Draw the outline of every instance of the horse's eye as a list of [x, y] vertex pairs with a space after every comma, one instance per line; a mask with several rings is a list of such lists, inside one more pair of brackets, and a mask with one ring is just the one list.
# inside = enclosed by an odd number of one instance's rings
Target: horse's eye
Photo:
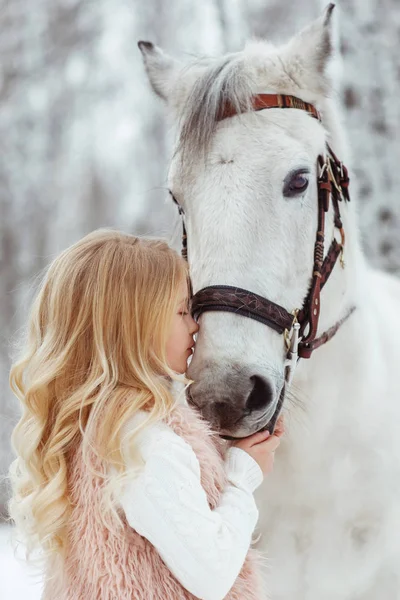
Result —
[[294, 197], [303, 193], [307, 189], [309, 182], [308, 177], [308, 173], [303, 172], [295, 172], [291, 174], [285, 179], [283, 191], [283, 195], [288, 198]]

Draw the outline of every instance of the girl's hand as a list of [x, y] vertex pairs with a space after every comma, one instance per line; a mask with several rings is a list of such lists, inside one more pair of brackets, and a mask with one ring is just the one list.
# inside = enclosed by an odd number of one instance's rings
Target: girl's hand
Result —
[[259, 465], [264, 475], [272, 472], [274, 461], [274, 454], [280, 443], [280, 439], [284, 433], [283, 417], [278, 418], [273, 436], [267, 431], [261, 431], [239, 441], [233, 443], [233, 446], [241, 449], [248, 453]]

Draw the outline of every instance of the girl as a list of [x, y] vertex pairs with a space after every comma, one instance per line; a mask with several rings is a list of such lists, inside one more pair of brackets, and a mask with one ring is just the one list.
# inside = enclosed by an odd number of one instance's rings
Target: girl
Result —
[[11, 369], [11, 387], [22, 403], [23, 414], [11, 438], [17, 455], [11, 469], [13, 493], [9, 512], [27, 542], [28, 557], [33, 549], [41, 548], [46, 574], [43, 600], [186, 600], [196, 598], [207, 600], [259, 600], [262, 596], [256, 555], [249, 547], [258, 515], [252, 493], [273, 465], [273, 453], [279, 444], [280, 434], [259, 433], [237, 442], [229, 450], [192, 409], [178, 404], [171, 391], [173, 381], [189, 382], [183, 377], [198, 328], [188, 310], [188, 275], [185, 261], [163, 242], [103, 230], [92, 233], [62, 253], [50, 266], [32, 308], [25, 354]]

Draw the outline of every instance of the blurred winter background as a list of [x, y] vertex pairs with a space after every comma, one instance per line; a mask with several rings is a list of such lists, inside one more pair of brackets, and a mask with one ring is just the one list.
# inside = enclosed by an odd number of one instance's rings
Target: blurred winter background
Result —
[[[175, 210], [167, 200], [166, 183], [169, 137], [161, 103], [149, 90], [136, 40], [149, 39], [180, 57], [240, 49], [247, 37], [256, 36], [282, 41], [319, 14], [326, 4], [326, 0], [93, 0], [0, 0], [0, 275], [0, 451], [0, 472], [5, 475], [12, 456], [9, 440], [19, 409], [7, 386], [11, 341], [25, 320], [34, 276], [62, 249], [96, 227], [112, 226], [136, 233], [171, 235], [178, 227]], [[338, 88], [353, 152], [352, 191], [359, 196], [361, 226], [366, 252], [374, 264], [391, 272], [400, 273], [400, 146], [398, 139], [400, 132], [400, 0], [339, 0], [341, 66], [337, 71], [341, 76]], [[39, 598], [41, 587], [27, 580], [26, 569], [13, 558], [9, 539], [11, 530], [6, 525], [0, 526], [1, 599]], [[0, 489], [1, 515], [6, 516], [7, 487]]]

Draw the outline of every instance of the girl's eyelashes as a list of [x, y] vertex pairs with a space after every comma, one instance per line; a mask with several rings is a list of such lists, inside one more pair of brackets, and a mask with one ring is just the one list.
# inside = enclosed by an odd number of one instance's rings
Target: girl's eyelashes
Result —
[[186, 306], [180, 308], [178, 312], [179, 315], [186, 316], [190, 314], [190, 308], [189, 304], [184, 305]]
[[181, 305], [178, 310], [178, 314], [182, 316], [186, 316], [190, 314], [191, 310], [191, 304], [189, 299], [187, 302], [185, 302], [184, 306]]

